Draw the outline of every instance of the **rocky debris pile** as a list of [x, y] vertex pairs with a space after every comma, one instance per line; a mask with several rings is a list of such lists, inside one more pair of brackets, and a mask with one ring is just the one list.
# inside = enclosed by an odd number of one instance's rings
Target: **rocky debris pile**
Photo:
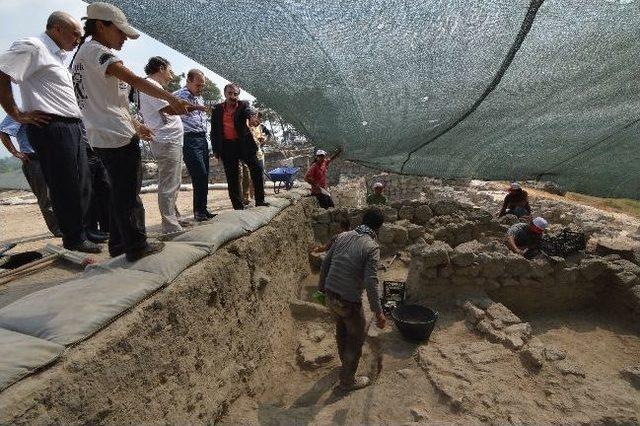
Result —
[[486, 337], [490, 342], [503, 344], [510, 349], [518, 350], [524, 346], [527, 341], [531, 338], [532, 329], [529, 323], [523, 321], [506, 307], [500, 303], [489, 303], [484, 305], [485, 310], [470, 301], [466, 301], [462, 306], [468, 325], [473, 329]]
[[337, 352], [334, 339], [326, 332], [320, 328], [310, 328], [306, 336], [299, 339], [296, 355], [298, 364], [302, 369], [309, 370], [317, 369], [325, 365], [333, 360]]
[[[503, 236], [507, 226], [493, 219], [489, 213], [466, 204], [450, 200], [433, 200], [420, 202], [414, 200], [393, 203], [388, 206], [379, 206], [385, 217], [385, 223], [379, 233], [379, 238], [383, 252], [390, 253], [416, 243], [427, 243], [437, 240], [444, 241], [453, 246], [484, 236]], [[319, 210], [314, 217], [313, 226], [316, 240], [326, 242], [334, 235], [339, 232], [342, 222], [348, 221], [352, 228], [361, 223], [363, 213], [366, 208], [352, 209], [342, 207], [325, 210]]]

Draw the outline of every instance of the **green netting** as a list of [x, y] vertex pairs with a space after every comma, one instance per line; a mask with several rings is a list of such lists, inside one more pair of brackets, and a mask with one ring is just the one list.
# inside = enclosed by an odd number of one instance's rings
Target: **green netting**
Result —
[[640, 90], [638, 80], [640, 5], [634, 0], [439, 0], [410, 2], [398, 0], [281, 0], [115, 0], [135, 25], [145, 32], [234, 81], [279, 112], [320, 147], [345, 146], [345, 157], [377, 168], [409, 174], [451, 178], [536, 179], [552, 180], [572, 190], [602, 196], [640, 198], [640, 155], [636, 143], [639, 133]]

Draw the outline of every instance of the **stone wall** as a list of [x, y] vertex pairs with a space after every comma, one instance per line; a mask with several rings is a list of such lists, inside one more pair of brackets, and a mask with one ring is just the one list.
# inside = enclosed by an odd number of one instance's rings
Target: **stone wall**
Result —
[[454, 248], [442, 241], [414, 246], [411, 252], [412, 256], [407, 282], [407, 294], [411, 301], [451, 302], [473, 291], [484, 291], [493, 299], [501, 302], [518, 312], [578, 309], [598, 304], [625, 312], [635, 318], [640, 320], [640, 266], [613, 254], [605, 257], [591, 254], [577, 254], [567, 259], [559, 257], [541, 258], [529, 260], [508, 251], [501, 241], [480, 241], [474, 240], [459, 245]]
[[[426, 243], [439, 240], [453, 246], [478, 238], [504, 235], [507, 226], [498, 221], [493, 219], [489, 213], [465, 204], [450, 200], [440, 200], [418, 201], [408, 201], [394, 202], [387, 206], [379, 206], [385, 217], [385, 223], [378, 234], [383, 254], [397, 251], [409, 245], [421, 242]], [[351, 229], [361, 223], [362, 215], [366, 208], [359, 208], [355, 209], [342, 207], [325, 210], [318, 210], [313, 219], [314, 234], [317, 241], [325, 243], [340, 231], [340, 223], [348, 219]]]

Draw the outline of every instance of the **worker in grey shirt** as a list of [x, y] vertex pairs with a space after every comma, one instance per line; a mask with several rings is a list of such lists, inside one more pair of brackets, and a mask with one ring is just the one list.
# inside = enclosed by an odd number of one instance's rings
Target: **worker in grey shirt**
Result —
[[384, 328], [386, 324], [380, 301], [379, 282], [377, 273], [380, 255], [377, 233], [384, 221], [382, 212], [374, 207], [364, 212], [362, 224], [352, 231], [340, 233], [328, 252], [321, 268], [319, 287], [320, 291], [326, 294], [327, 305], [336, 320], [336, 338], [340, 360], [342, 364], [339, 388], [348, 391], [366, 387], [371, 381], [367, 376], [355, 377], [366, 334], [366, 322], [362, 305], [363, 290], [366, 288], [370, 308], [374, 314], [378, 328]]

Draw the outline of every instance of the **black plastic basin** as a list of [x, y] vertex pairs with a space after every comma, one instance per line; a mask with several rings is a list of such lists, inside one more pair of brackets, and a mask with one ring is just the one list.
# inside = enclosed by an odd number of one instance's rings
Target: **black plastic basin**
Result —
[[408, 340], [419, 342], [423, 342], [428, 340], [432, 332], [438, 317], [438, 312], [432, 310], [428, 308], [418, 305], [400, 305], [390, 313], [392, 318], [401, 334]]

